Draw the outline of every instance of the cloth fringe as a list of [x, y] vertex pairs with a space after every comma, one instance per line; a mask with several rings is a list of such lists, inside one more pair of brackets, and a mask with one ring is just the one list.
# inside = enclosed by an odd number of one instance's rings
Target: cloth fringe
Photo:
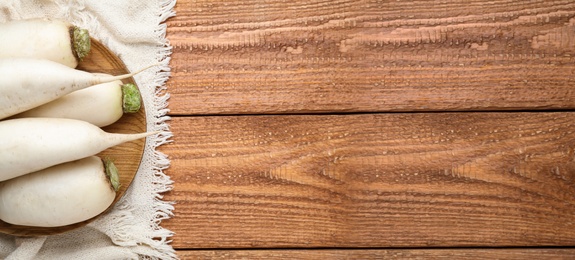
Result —
[[[111, 237], [115, 244], [126, 247], [131, 247], [134, 252], [144, 259], [177, 259], [174, 249], [169, 244], [174, 233], [160, 226], [161, 222], [173, 216], [173, 202], [162, 201], [162, 193], [171, 191], [173, 182], [162, 172], [170, 166], [170, 162], [167, 156], [156, 150], [158, 146], [171, 142], [170, 138], [174, 135], [169, 131], [168, 101], [169, 97], [165, 84], [170, 76], [170, 69], [169, 65], [172, 48], [166, 36], [167, 27], [164, 23], [167, 19], [176, 15], [174, 9], [177, 0], [159, 0], [158, 27], [154, 30], [156, 37], [158, 50], [156, 60], [160, 65], [155, 68], [153, 81], [154, 95], [153, 104], [156, 109], [146, 111], [153, 114], [151, 118], [157, 119], [149, 131], [162, 131], [150, 141], [153, 154], [152, 166], [153, 172], [153, 192], [154, 202], [152, 207], [155, 213], [150, 220], [150, 227], [147, 231], [134, 226], [134, 209], [124, 200], [120, 200], [108, 217], [112, 219], [112, 228], [102, 231]], [[62, 0], [56, 2], [60, 7], [62, 17], [96, 29], [91, 31], [98, 32], [102, 27], [97, 18], [90, 14], [82, 11], [86, 7], [83, 2]], [[109, 39], [100, 35], [94, 34], [100, 41], [108, 46], [114, 51], [113, 44], [109, 44]], [[106, 226], [98, 225], [96, 220], [92, 226]]]
[[[161, 131], [152, 142], [153, 152], [153, 163], [152, 167], [154, 172], [154, 199], [153, 208], [155, 213], [150, 223], [152, 229], [149, 233], [144, 235], [140, 234], [144, 239], [138, 241], [128, 235], [133, 233], [125, 233], [122, 229], [116, 230], [118, 237], [129, 238], [123, 242], [117, 241], [115, 243], [129, 245], [131, 246], [145, 244], [152, 248], [153, 250], [140, 246], [134, 247], [134, 252], [138, 253], [144, 259], [177, 259], [174, 249], [169, 244], [174, 233], [160, 226], [162, 221], [170, 218], [173, 214], [174, 207], [172, 202], [167, 202], [162, 200], [163, 196], [162, 194], [172, 189], [173, 181], [162, 172], [170, 166], [170, 162], [167, 156], [155, 149], [161, 145], [171, 142], [170, 138], [174, 135], [169, 130], [168, 122], [171, 118], [166, 114], [169, 112], [168, 105], [169, 94], [165, 93], [166, 89], [165, 84], [170, 75], [170, 69], [169, 65], [172, 49], [166, 37], [166, 32], [167, 26], [163, 22], [169, 18], [175, 16], [173, 8], [177, 2], [174, 0], [165, 0], [160, 2], [160, 12], [159, 16], [158, 27], [155, 31], [157, 34], [159, 52], [157, 54], [156, 60], [160, 63], [155, 74], [153, 81], [155, 97], [153, 101], [155, 109], [147, 112], [153, 113], [153, 117], [157, 119], [151, 131]], [[131, 223], [131, 219], [128, 215], [124, 215], [117, 219], [117, 226], [132, 227]], [[126, 204], [128, 213], [132, 210]]]

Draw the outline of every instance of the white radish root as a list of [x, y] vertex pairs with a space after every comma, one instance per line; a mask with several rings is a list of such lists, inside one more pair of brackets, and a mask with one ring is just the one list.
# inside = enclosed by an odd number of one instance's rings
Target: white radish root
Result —
[[57, 118], [20, 118], [0, 121], [0, 181], [3, 181], [59, 164], [94, 155], [110, 147], [149, 136], [158, 133], [153, 132], [134, 134], [124, 134], [108, 133], [96, 126], [80, 120]]
[[[12, 118], [37, 117], [50, 117], [75, 119], [85, 121], [100, 127], [104, 127], [113, 123], [120, 119], [124, 113], [135, 113], [141, 108], [141, 100], [140, 93], [135, 85], [131, 84], [124, 84], [118, 80], [113, 82], [103, 83], [73, 92], [55, 100], [11, 117]], [[112, 76], [104, 74], [95, 74], [99, 76]]]
[[55, 100], [72, 92], [99, 84], [128, 78], [150, 67], [132, 73], [116, 76], [98, 76], [84, 71], [73, 69], [52, 61], [21, 58], [15, 58], [13, 59], [0, 59], [0, 98], [0, 119], [3, 119]]
[[23, 176], [6, 181], [0, 183], [0, 218], [5, 222], [16, 225], [40, 227], [53, 227], [69, 225], [90, 219], [105, 211], [114, 201], [117, 189], [111, 183], [110, 178], [107, 174], [114, 175], [117, 180], [117, 171], [113, 165], [104, 164], [102, 160], [94, 155], [83, 159], [61, 164]]
[[74, 69], [82, 59], [89, 53], [91, 43], [89, 34], [87, 30], [78, 28], [66, 21], [57, 19], [49, 19], [36, 18], [32, 19], [18, 20], [0, 23], [0, 58], [13, 58], [20, 57], [27, 58], [48, 59], [63, 64]]

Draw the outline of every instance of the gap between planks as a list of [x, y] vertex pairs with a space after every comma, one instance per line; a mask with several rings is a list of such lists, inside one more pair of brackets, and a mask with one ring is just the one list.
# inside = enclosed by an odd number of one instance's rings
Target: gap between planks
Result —
[[447, 257], [461, 259], [495, 258], [500, 259], [515, 259], [522, 260], [526, 258], [545, 259], [571, 259], [575, 253], [575, 249], [571, 248], [457, 248], [455, 249], [272, 249], [254, 250], [250, 249], [212, 250], [177, 250], [177, 255], [183, 259], [272, 259], [391, 259], [444, 259]]

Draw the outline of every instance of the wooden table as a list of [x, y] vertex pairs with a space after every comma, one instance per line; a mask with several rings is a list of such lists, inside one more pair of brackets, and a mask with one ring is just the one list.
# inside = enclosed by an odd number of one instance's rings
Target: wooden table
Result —
[[166, 193], [164, 199], [175, 202], [175, 216], [161, 225], [175, 232], [172, 244], [182, 259], [208, 258], [293, 259], [421, 258], [475, 259], [479, 257], [521, 259], [575, 258], [575, 5], [573, 1], [450, 0], [434, 1], [344, 0], [287, 1], [283, 0], [178, 0], [176, 7], [177, 16], [167, 21], [169, 39], [173, 47], [172, 76], [168, 82], [173, 142], [160, 148], [173, 161], [167, 172], [175, 182], [173, 191]]

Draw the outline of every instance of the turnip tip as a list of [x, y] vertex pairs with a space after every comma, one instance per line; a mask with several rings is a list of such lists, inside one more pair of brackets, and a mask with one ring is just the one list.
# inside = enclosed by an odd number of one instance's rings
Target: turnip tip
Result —
[[121, 186], [118, 170], [117, 168], [111, 159], [104, 159], [103, 161], [106, 175], [108, 178], [114, 190], [117, 192]]
[[87, 56], [90, 51], [91, 47], [91, 39], [89, 33], [87, 29], [83, 29], [74, 26], [71, 30], [72, 37], [73, 41], [73, 48], [74, 54], [78, 60], [82, 61], [85, 56]]
[[123, 112], [126, 113], [134, 113], [138, 112], [141, 107], [141, 99], [140, 92], [137, 86], [133, 84], [129, 83], [128, 83], [121, 86], [122, 92], [122, 104]]

